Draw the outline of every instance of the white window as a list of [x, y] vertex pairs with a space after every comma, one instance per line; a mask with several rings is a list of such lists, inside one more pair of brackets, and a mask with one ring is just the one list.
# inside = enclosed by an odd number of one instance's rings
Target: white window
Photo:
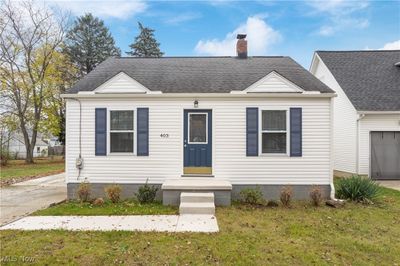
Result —
[[261, 147], [262, 153], [267, 154], [287, 154], [287, 110], [262, 110], [262, 114], [261, 143]]
[[110, 111], [110, 153], [133, 153], [134, 149], [134, 111], [128, 110], [118, 111]]

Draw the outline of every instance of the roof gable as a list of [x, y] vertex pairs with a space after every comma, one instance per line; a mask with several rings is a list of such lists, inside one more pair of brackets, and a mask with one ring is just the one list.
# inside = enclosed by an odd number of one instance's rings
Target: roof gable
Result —
[[272, 71], [267, 75], [263, 78], [256, 82], [246, 89], [245, 88], [245, 92], [249, 93], [253, 92], [262, 93], [275, 92], [273, 93], [279, 92], [292, 93], [302, 92], [305, 91], [292, 82], [285, 78], [275, 71]]
[[99, 93], [145, 93], [149, 92], [149, 89], [148, 89], [134, 79], [129, 76], [125, 73], [124, 72], [120, 72], [99, 86], [94, 90], [94, 92]]

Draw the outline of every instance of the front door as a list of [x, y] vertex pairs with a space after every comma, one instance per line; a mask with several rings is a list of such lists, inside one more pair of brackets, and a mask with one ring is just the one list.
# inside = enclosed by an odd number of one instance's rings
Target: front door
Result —
[[184, 115], [184, 174], [211, 174], [212, 172], [212, 110], [185, 110]]

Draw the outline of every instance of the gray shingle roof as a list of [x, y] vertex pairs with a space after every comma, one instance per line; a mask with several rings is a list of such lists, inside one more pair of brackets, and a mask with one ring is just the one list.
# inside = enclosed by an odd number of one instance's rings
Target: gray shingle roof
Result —
[[233, 90], [243, 90], [262, 78], [272, 71], [277, 72], [306, 91], [319, 91], [325, 93], [334, 92], [329, 88], [296, 62], [289, 57], [250, 57], [247, 59], [238, 59], [234, 57], [171, 57], [153, 58], [113, 57], [106, 60], [98, 66], [91, 72], [75, 84], [69, 91], [69, 93], [76, 93], [80, 91], [92, 91], [109, 79], [122, 71], [149, 89], [166, 93], [227, 93]]
[[400, 61], [400, 50], [385, 51], [381, 50], [376, 51], [317, 51], [317, 53], [331, 72], [356, 109], [360, 111], [396, 111], [400, 110], [400, 67], [393, 65]]

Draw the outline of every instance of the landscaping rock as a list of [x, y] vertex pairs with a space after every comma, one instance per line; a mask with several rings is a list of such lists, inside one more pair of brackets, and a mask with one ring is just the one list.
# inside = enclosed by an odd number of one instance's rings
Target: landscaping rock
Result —
[[346, 201], [340, 200], [327, 200], [326, 203], [327, 206], [335, 208], [339, 208], [344, 206], [345, 202]]
[[102, 198], [97, 198], [93, 201], [93, 205], [98, 206], [102, 206], [104, 203], [104, 199]]

